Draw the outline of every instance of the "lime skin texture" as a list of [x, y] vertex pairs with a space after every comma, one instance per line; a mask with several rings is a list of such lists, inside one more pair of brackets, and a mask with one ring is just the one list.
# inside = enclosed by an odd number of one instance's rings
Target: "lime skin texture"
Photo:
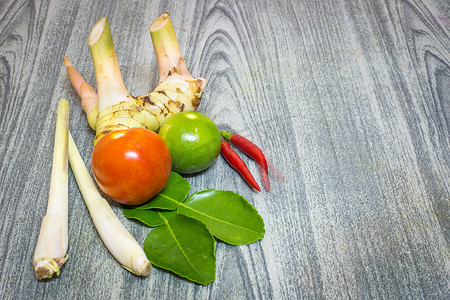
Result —
[[163, 124], [159, 131], [159, 134], [165, 142], [169, 149], [172, 159], [172, 167], [173, 171], [185, 174], [197, 173], [206, 169], [211, 165], [220, 153], [221, 145], [221, 135], [215, 123], [208, 116], [196, 111], [180, 112], [173, 115]]

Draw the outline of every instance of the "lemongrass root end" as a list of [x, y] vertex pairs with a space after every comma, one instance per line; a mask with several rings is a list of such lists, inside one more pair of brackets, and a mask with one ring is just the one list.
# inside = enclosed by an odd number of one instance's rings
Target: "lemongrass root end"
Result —
[[143, 254], [135, 259], [133, 263], [133, 268], [135, 269], [130, 271], [133, 273], [139, 276], [147, 276], [150, 274], [152, 266], [150, 262], [148, 260], [145, 254]]
[[60, 269], [65, 262], [67, 261], [68, 257], [67, 253], [63, 258], [58, 261], [52, 258], [42, 258], [35, 262], [35, 273], [38, 279], [41, 280], [45, 279], [49, 279], [56, 275], [58, 277], [60, 273]]
[[137, 276], [140, 276], [145, 277], [149, 275], [152, 267], [150, 262], [147, 262], [147, 263], [143, 265], [138, 269], [131, 269], [126, 266], [122, 265], [123, 268]]

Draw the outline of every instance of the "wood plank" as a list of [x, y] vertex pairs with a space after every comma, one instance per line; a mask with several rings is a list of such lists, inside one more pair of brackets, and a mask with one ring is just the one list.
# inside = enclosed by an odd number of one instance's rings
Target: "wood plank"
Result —
[[[0, 254], [4, 258], [0, 274], [0, 298], [87, 299], [372, 299], [443, 299], [449, 297], [450, 179], [450, 11], [446, 0], [347, 1], [262, 1], [211, 1], [167, 2], [117, 1], [113, 3], [85, 1], [3, 1], [0, 5]], [[66, 76], [61, 58], [66, 54], [89, 83], [96, 87], [87, 41], [91, 29], [99, 17], [108, 16], [125, 84], [133, 95], [146, 94], [158, 84], [157, 65], [148, 29], [153, 20], [164, 11], [170, 12], [181, 48], [192, 74], [208, 78], [208, 83], [199, 110], [212, 118], [220, 128], [236, 131], [259, 144], [286, 178], [286, 183], [272, 176], [272, 191], [254, 192], [220, 157], [207, 171], [186, 177], [193, 191], [210, 188], [238, 191], [254, 205], [265, 221], [266, 235], [262, 241], [246, 246], [234, 246], [216, 242], [216, 281], [206, 287], [194, 284], [171, 273], [155, 267], [148, 278], [138, 278], [122, 268], [109, 253], [98, 236], [72, 174], [69, 179], [69, 259], [58, 278], [39, 283], [33, 272], [32, 259], [48, 195], [57, 101], [64, 97], [71, 102], [70, 128], [88, 166], [94, 133], [87, 124], [77, 96]], [[137, 240], [142, 244], [150, 229], [124, 218], [118, 205], [111, 201], [112, 208]], [[258, 174], [257, 166], [247, 157], [243, 157], [252, 172]]]

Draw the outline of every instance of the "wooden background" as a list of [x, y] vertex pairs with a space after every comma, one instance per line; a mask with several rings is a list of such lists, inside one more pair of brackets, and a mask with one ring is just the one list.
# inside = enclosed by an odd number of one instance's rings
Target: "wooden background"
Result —
[[[61, 1], [0, 0], [0, 261], [0, 299], [441, 299], [449, 299], [450, 241], [450, 9], [448, 0], [413, 0], [171, 1]], [[192, 74], [208, 78], [208, 83], [199, 110], [212, 118], [221, 129], [231, 129], [251, 139], [263, 149], [286, 178], [287, 183], [272, 177], [272, 192], [253, 192], [221, 157], [204, 173], [187, 177], [194, 191], [206, 188], [232, 190], [240, 193], [254, 205], [265, 220], [266, 234], [263, 240], [247, 246], [233, 246], [216, 242], [217, 269], [215, 282], [205, 287], [190, 282], [155, 267], [148, 278], [138, 278], [119, 266], [102, 243], [94, 227], [73, 176], [69, 173], [69, 259], [58, 278], [39, 283], [33, 272], [32, 259], [48, 195], [57, 101], [63, 97], [71, 102], [70, 128], [85, 160], [88, 165], [94, 133], [88, 126], [76, 95], [67, 78], [61, 58], [66, 55], [95, 88], [95, 78], [87, 44], [88, 34], [99, 17], [108, 16], [125, 84], [133, 95], [146, 94], [156, 86], [158, 78], [157, 65], [148, 29], [155, 18], [166, 10], [171, 14], [180, 45]], [[141, 245], [151, 229], [125, 219], [117, 205], [112, 204], [115, 211]], [[256, 165], [245, 157], [253, 173], [258, 174]]]

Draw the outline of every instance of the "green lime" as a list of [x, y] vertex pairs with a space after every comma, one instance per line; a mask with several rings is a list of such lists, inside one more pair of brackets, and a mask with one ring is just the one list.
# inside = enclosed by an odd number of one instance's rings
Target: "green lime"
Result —
[[173, 115], [166, 121], [160, 129], [159, 134], [168, 146], [172, 159], [172, 169], [177, 172], [187, 174], [199, 172], [209, 167], [220, 153], [221, 145], [221, 135], [215, 123], [205, 115], [199, 112], [193, 111], [191, 112], [180, 112]]

